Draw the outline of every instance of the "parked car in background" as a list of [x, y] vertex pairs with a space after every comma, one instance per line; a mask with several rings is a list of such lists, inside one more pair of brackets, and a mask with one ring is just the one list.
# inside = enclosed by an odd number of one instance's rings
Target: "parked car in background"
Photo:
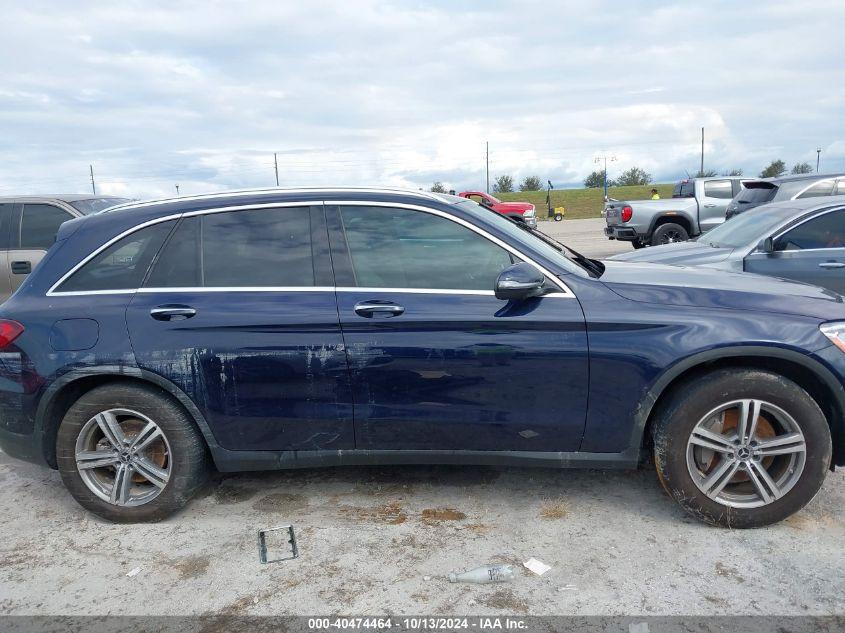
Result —
[[[570, 251], [534, 230], [462, 198], [419, 192], [351, 189], [285, 190], [275, 189], [131, 204], [66, 223], [38, 270], [0, 309], [0, 447], [6, 454], [57, 468], [68, 490], [86, 509], [116, 522], [159, 520], [178, 510], [200, 488], [212, 464], [225, 471], [363, 464], [453, 463], [565, 467], [635, 467], [652, 453], [663, 487], [685, 510], [705, 522], [735, 528], [769, 525], [798, 511], [817, 493], [831, 464], [845, 465], [845, 297], [814, 286], [716, 270], [593, 260]], [[555, 377], [538, 388], [538, 375]]]
[[73, 195], [0, 197], [0, 302], [4, 301], [15, 291], [53, 243], [59, 226], [65, 221], [100, 211], [110, 206], [129, 201], [124, 198], [88, 195]]
[[534, 205], [528, 202], [504, 202], [485, 192], [475, 191], [465, 191], [458, 194], [458, 196], [472, 200], [510, 218], [522, 220], [531, 227], [537, 227], [536, 209]]
[[785, 200], [821, 197], [836, 195], [845, 195], [845, 175], [823, 175], [813, 174], [788, 176], [777, 178], [750, 180], [746, 181], [744, 187], [729, 204], [726, 213], [726, 218], [731, 218], [744, 212], [764, 204]]
[[606, 203], [603, 215], [606, 221], [605, 235], [610, 239], [630, 241], [635, 248], [684, 241], [712, 229], [723, 222], [728, 204], [741, 189], [746, 179], [737, 177], [713, 177], [681, 180], [676, 185], [670, 199], [625, 201], [611, 200]]
[[755, 273], [809, 283], [845, 294], [845, 195], [822, 199], [790, 200], [761, 206], [731, 219], [694, 241], [661, 246], [614, 256], [613, 260], [635, 262], [647, 262], [685, 266], [702, 266]]

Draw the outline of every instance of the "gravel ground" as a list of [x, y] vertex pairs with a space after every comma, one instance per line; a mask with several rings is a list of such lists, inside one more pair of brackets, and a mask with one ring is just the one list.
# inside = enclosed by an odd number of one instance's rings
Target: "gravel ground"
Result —
[[[820, 495], [803, 511], [773, 528], [734, 532], [705, 526], [686, 516], [660, 489], [653, 471], [558, 471], [543, 469], [456, 467], [364, 467], [216, 476], [184, 512], [161, 524], [123, 526], [104, 523], [81, 510], [64, 490], [57, 473], [0, 456], [0, 614], [258, 614], [531, 614], [624, 615], [761, 614], [822, 615], [843, 614], [845, 603], [845, 474], [830, 473]], [[257, 556], [256, 530], [287, 523], [296, 525], [300, 558], [261, 566]], [[596, 257], [619, 245], [594, 234], [601, 221], [585, 220], [552, 224], [556, 235]], [[512, 582], [498, 585], [449, 584], [446, 574], [490, 562], [517, 564], [517, 576]], [[520, 566], [533, 556], [553, 567], [540, 578]]]

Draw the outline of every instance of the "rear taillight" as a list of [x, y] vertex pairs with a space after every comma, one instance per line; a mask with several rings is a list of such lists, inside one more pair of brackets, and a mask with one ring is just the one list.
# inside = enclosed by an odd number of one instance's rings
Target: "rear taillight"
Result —
[[622, 222], [627, 222], [632, 219], [633, 209], [629, 206], [624, 206], [621, 211], [621, 218]]
[[23, 325], [13, 320], [0, 320], [0, 350], [5, 348], [13, 342], [24, 330]]

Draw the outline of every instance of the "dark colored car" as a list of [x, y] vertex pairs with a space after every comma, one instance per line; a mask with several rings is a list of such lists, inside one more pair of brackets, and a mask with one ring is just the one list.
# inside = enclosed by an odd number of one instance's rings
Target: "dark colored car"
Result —
[[822, 197], [834, 195], [845, 195], [845, 175], [833, 175], [805, 174], [766, 179], [750, 180], [744, 182], [744, 189], [740, 190], [727, 207], [725, 218], [728, 219], [761, 205], [780, 201]]
[[814, 198], [773, 203], [758, 207], [726, 222], [694, 241], [666, 245], [617, 255], [610, 259], [621, 261], [646, 262], [684, 266], [704, 266], [740, 272], [744, 271], [799, 281], [824, 287], [845, 295], [845, 195], [822, 199]]
[[233, 471], [359, 464], [450, 463], [634, 468], [652, 453], [664, 488], [685, 510], [712, 524], [744, 528], [769, 524], [797, 511], [817, 493], [830, 466], [845, 464], [845, 305], [841, 296], [806, 284], [713, 270], [592, 260], [562, 248], [539, 232], [459, 197], [410, 192], [335, 189], [243, 192], [131, 204], [65, 223], [43, 262], [0, 310], [0, 446], [9, 455], [57, 468], [71, 494], [90, 511], [114, 521], [158, 520], [181, 508], [202, 483], [208, 470]]
[[0, 303], [12, 294], [41, 259], [54, 240], [59, 227], [65, 221], [102, 210], [117, 204], [128, 202], [125, 198], [84, 194], [0, 197]]

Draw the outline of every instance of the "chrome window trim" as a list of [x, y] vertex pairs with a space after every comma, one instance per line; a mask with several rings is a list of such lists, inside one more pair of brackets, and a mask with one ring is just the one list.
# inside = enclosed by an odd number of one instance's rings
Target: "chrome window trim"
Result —
[[789, 199], [792, 200], [796, 200], [807, 191], [811, 188], [821, 183], [829, 181], [833, 181], [831, 191], [831, 193], [817, 196], [813, 196], [810, 198], [814, 198], [833, 197], [836, 185], [836, 176], [831, 178], [823, 178], [819, 180], [814, 181], [809, 185], [799, 191]]
[[74, 296], [160, 292], [281, 292], [317, 291], [328, 289], [343, 292], [357, 291], [422, 293], [433, 294], [495, 294], [493, 290], [442, 289], [342, 287], [323, 287], [307, 286], [285, 287], [238, 287], [144, 288], [83, 291], [58, 291], [57, 288], [82, 267], [113, 244], [137, 231], [156, 224], [181, 218], [218, 213], [269, 208], [308, 207], [316, 205], [375, 206], [394, 208], [402, 208], [429, 213], [450, 220], [475, 232], [517, 257], [539, 269], [551, 283], [558, 287], [559, 292], [548, 294], [543, 297], [576, 298], [570, 288], [545, 268], [515, 248], [471, 223], [436, 209], [415, 204], [374, 201], [330, 201], [319, 201], [275, 202], [206, 209], [169, 215], [144, 222], [122, 232], [93, 251], [56, 281], [47, 292], [46, 297]]
[[[417, 191], [399, 188], [361, 188], [349, 187], [333, 188], [329, 187], [317, 188], [276, 188], [243, 189], [227, 191], [209, 194], [199, 194], [191, 196], [182, 196], [174, 198], [164, 198], [139, 202], [129, 202], [107, 208], [109, 212], [121, 209], [137, 208], [164, 204], [179, 201], [196, 201], [252, 195], [267, 195], [283, 193], [298, 193], [302, 194], [315, 193], [373, 193], [405, 195], [437, 201], [443, 201], [431, 192]], [[313, 201], [309, 204], [314, 204], [322, 201]]]

